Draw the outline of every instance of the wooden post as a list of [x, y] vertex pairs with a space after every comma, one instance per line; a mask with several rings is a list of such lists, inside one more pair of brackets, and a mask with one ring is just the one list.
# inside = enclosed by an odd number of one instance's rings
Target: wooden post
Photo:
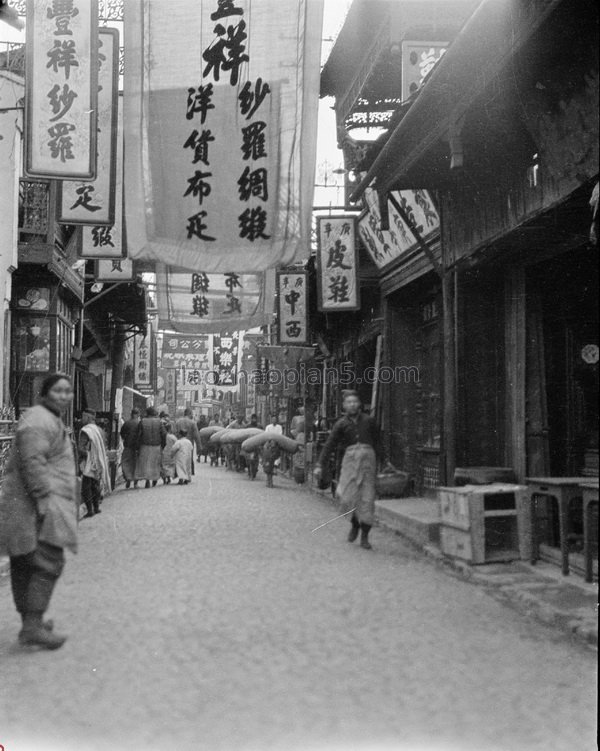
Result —
[[525, 376], [526, 346], [526, 318], [525, 271], [523, 267], [512, 267], [507, 270], [505, 280], [505, 354], [506, 392], [506, 425], [505, 454], [507, 465], [513, 468], [519, 481], [523, 482], [527, 473], [527, 457], [525, 413], [526, 409], [525, 402], [526, 385]]

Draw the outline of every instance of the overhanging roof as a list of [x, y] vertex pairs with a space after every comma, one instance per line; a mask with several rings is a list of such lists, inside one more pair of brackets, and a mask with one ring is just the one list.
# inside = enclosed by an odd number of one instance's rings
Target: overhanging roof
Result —
[[352, 200], [357, 200], [372, 182], [382, 195], [397, 187], [422, 187], [421, 182], [411, 174], [423, 159], [437, 150], [439, 158], [439, 142], [446, 139], [453, 122], [459, 122], [477, 98], [546, 19], [563, 0], [483, 0], [433, 71], [408, 112], [394, 131], [352, 196]]

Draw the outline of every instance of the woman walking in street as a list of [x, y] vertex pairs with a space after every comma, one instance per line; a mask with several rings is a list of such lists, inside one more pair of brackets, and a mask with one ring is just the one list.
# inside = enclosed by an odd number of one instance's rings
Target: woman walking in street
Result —
[[154, 407], [147, 407], [146, 416], [142, 418], [138, 427], [138, 445], [139, 449], [136, 468], [136, 478], [146, 480], [145, 487], [155, 486], [161, 475], [162, 453], [166, 440], [166, 430]]
[[77, 551], [77, 525], [78, 503], [76, 464], [73, 445], [61, 417], [73, 400], [73, 389], [68, 375], [57, 374], [47, 377], [42, 385], [40, 404], [27, 410], [19, 421], [10, 454], [0, 502], [0, 553], [9, 554], [12, 591], [16, 608], [24, 623], [18, 639], [22, 645], [51, 649], [58, 649], [67, 638], [54, 633], [51, 621], [43, 622], [43, 616], [47, 609], [56, 583], [64, 567], [64, 549]]
[[138, 433], [140, 417], [140, 412], [138, 408], [132, 409], [130, 419], [125, 422], [121, 428], [120, 433], [123, 444], [123, 448], [121, 460], [121, 466], [124, 478], [126, 482], [126, 488], [130, 487], [132, 480], [135, 488], [137, 487], [137, 479], [135, 474], [138, 443]]
[[162, 469], [161, 474], [164, 484], [170, 484], [172, 479], [175, 477], [175, 461], [173, 453], [173, 448], [176, 441], [176, 437], [172, 431], [172, 424], [167, 422], [165, 426], [166, 432], [165, 445], [162, 452]]
[[190, 484], [192, 472], [193, 444], [189, 439], [186, 429], [180, 429], [178, 436], [178, 440], [173, 444], [172, 451], [175, 463], [176, 474], [179, 480], [178, 485]]

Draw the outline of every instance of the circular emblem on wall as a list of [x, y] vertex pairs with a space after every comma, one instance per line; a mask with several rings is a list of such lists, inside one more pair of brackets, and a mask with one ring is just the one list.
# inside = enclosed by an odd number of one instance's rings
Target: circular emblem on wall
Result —
[[581, 351], [581, 356], [584, 361], [588, 364], [594, 364], [598, 363], [599, 357], [599, 349], [598, 345], [594, 344], [588, 344], [583, 347]]

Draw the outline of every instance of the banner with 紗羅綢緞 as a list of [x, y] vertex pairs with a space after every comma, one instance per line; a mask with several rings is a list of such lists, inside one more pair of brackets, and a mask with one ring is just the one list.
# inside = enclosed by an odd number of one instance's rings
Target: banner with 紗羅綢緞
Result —
[[256, 273], [305, 258], [309, 246], [315, 162], [322, 0], [202, 0], [191, 13], [189, 1], [171, 0], [167, 3], [149, 1], [125, 4], [126, 163], [125, 168], [128, 253], [131, 257], [211, 273], [239, 272]]

